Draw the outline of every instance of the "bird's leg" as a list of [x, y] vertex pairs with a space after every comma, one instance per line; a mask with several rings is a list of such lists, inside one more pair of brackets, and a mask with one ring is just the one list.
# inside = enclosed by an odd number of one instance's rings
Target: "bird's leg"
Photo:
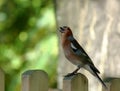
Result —
[[72, 73], [68, 73], [68, 74], [64, 76], [67, 77], [75, 75], [80, 68], [79, 66], [78, 68], [73, 71]]

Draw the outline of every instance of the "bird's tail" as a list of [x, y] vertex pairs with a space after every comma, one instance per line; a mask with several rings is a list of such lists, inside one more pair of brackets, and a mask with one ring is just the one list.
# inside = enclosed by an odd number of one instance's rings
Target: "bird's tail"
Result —
[[107, 86], [106, 85], [102, 80], [96, 72], [95, 74], [98, 79], [107, 90]]
[[94, 68], [90, 66], [90, 67], [93, 71], [95, 76], [96, 76], [103, 86], [107, 89], [107, 86], [106, 85], [102, 80], [94, 69]]

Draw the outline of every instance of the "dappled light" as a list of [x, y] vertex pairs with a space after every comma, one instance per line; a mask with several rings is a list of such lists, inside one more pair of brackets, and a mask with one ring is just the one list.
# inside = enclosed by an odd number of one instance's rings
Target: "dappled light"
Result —
[[6, 75], [6, 91], [20, 91], [20, 77], [23, 72], [28, 69], [42, 69], [46, 71], [50, 76], [50, 86], [52, 87], [56, 87], [56, 69], [57, 63], [58, 49], [57, 42], [58, 44], [56, 32], [56, 26], [55, 21], [53, 4], [52, 0], [46, 1], [48, 0], [31, 0], [33, 1], [27, 0], [0, 0], [0, 67], [5, 71]]

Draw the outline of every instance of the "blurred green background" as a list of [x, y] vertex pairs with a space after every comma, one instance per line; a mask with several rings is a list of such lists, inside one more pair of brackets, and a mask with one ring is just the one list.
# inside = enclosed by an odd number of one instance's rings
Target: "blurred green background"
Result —
[[49, 75], [50, 79], [50, 87], [55, 88], [57, 84], [56, 83], [56, 74], [57, 74], [56, 70], [58, 54], [58, 48], [57, 43], [58, 43], [57, 39], [56, 28], [55, 16], [54, 9], [53, 1], [51, 0], [0, 0], [0, 68], [2, 68], [6, 74], [6, 91], [20, 91], [21, 87], [21, 74], [25, 71], [31, 69], [42, 69], [46, 71]]

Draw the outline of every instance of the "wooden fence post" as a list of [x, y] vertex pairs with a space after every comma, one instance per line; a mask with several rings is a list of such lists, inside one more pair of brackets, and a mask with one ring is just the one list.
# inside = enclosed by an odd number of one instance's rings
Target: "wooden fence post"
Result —
[[63, 80], [63, 91], [88, 91], [88, 79], [82, 74], [79, 73], [75, 75], [70, 77], [65, 77]]
[[5, 77], [4, 73], [2, 69], [0, 69], [0, 91], [5, 91]]
[[22, 74], [22, 91], [48, 91], [48, 76], [44, 71], [40, 70], [29, 70], [25, 72]]
[[103, 87], [102, 91], [120, 91], [120, 78], [107, 78], [106, 84], [108, 88], [109, 89], [104, 89]]
[[117, 78], [113, 80], [112, 79], [110, 87], [110, 91], [120, 91], [120, 78]]

